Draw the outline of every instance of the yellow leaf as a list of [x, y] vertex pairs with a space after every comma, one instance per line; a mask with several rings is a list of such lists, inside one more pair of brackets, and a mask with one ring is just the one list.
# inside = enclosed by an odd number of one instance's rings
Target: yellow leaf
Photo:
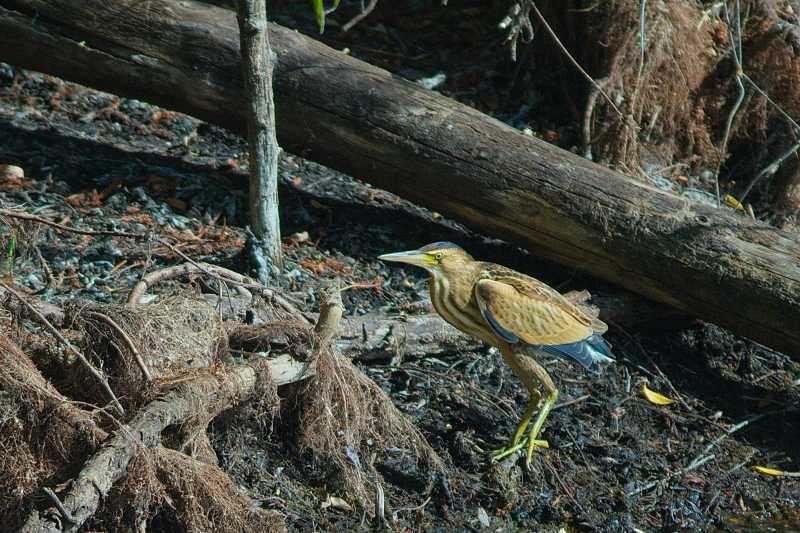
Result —
[[767, 475], [778, 476], [784, 475], [784, 472], [780, 470], [759, 466], [750, 466], [749, 469], [756, 472]]
[[675, 400], [671, 399], [649, 389], [646, 384], [643, 387], [642, 391], [646, 399], [650, 402], [656, 405], [667, 405], [671, 404], [675, 402]]
[[730, 205], [737, 209], [742, 210], [743, 208], [742, 204], [735, 198], [731, 195], [727, 195], [726, 198], [726, 202]]

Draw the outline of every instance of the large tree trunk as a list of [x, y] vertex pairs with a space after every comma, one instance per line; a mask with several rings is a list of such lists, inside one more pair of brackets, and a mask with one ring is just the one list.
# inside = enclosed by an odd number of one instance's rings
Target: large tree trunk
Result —
[[[794, 235], [657, 190], [521, 133], [476, 111], [273, 24], [270, 29], [277, 57], [275, 84], [279, 142], [284, 148], [379, 186], [460, 221], [470, 227], [521, 246], [570, 267], [580, 269], [794, 355], [800, 357], [800, 244]], [[244, 105], [234, 13], [192, 1], [0, 0], [0, 60], [182, 111], [241, 133], [245, 133]]]

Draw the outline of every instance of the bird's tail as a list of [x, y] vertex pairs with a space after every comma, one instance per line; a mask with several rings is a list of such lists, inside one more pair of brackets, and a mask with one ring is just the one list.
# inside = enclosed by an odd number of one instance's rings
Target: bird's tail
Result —
[[615, 360], [609, 346], [600, 334], [595, 334], [586, 339], [575, 343], [556, 345], [537, 345], [535, 348], [558, 356], [574, 360], [578, 362], [591, 371], [596, 372], [600, 370], [600, 365], [612, 362]]

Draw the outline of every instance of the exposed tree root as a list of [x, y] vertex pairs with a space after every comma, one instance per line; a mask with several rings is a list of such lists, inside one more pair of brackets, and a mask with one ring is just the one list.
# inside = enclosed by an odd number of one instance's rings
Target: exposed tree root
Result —
[[[373, 500], [372, 490], [382, 482], [373, 462], [388, 449], [404, 455], [429, 480], [443, 471], [440, 461], [418, 430], [400, 414], [380, 388], [332, 347], [343, 309], [337, 282], [322, 289], [320, 317], [313, 331], [307, 323], [289, 319], [255, 328], [239, 325], [226, 327], [206, 301], [186, 294], [162, 296], [153, 304], [107, 305], [69, 302], [61, 326], [74, 329], [72, 335], [135, 416], [125, 423], [98, 409], [93, 417], [75, 407], [46, 381], [28, 356], [0, 332], [0, 446], [14, 452], [0, 455], [0, 494], [16, 495], [0, 505], [1, 527], [19, 528], [26, 505], [29, 512], [21, 532], [78, 532], [91, 518], [112, 532], [163, 524], [189, 531], [233, 533], [256, 530], [284, 531], [283, 519], [278, 513], [258, 510], [217, 465], [217, 457], [206, 432], [209, 422], [226, 409], [253, 402], [271, 418], [278, 410], [277, 383], [295, 382], [309, 375], [299, 395], [300, 442], [333, 477], [332, 481], [367, 507]], [[61, 355], [52, 352], [41, 360], [69, 379], [65, 389], [88, 404], [103, 405], [107, 399], [81, 365], [75, 365], [72, 347]], [[205, 265], [153, 273], [148, 281], [167, 279], [177, 273], [205, 272]], [[234, 343], [253, 351], [240, 350], [246, 361], [232, 365], [228, 349], [229, 331]], [[214, 274], [236, 282], [252, 284], [251, 280], [212, 268]], [[263, 357], [263, 351], [297, 352], [302, 362], [287, 354], [276, 359]], [[31, 505], [36, 492], [44, 493], [37, 505]], [[98, 428], [98, 423], [109, 425], [110, 433]]]
[[73, 480], [67, 493], [62, 498], [64, 508], [70, 513], [72, 522], [48, 510], [34, 512], [28, 519], [22, 532], [76, 532], [86, 520], [92, 516], [115, 483], [125, 475], [129, 463], [137, 453], [146, 453], [146, 447], [160, 445], [162, 432], [170, 426], [196, 426], [204, 428], [209, 420], [225, 409], [252, 396], [256, 391], [259, 380], [269, 379], [269, 370], [265, 364], [246, 364], [236, 366], [224, 371], [198, 373], [191, 381], [184, 382], [174, 390], [149, 404], [127, 425], [116, 431], [86, 463], [78, 476]]
[[[313, 454], [319, 467], [324, 468], [333, 476], [331, 485], [347, 493], [370, 511], [374, 508], [373, 487], [383, 480], [374, 465], [376, 455], [392, 448], [407, 456], [416, 467], [426, 473], [429, 481], [443, 471], [442, 463], [418, 429], [395, 408], [390, 398], [372, 381], [331, 345], [323, 343], [316, 359], [316, 372], [299, 391], [296, 399], [300, 404], [299, 422], [301, 446]], [[340, 316], [341, 300], [338, 291], [329, 289], [321, 294], [322, 311], [317, 330], [331, 333], [330, 321]]]

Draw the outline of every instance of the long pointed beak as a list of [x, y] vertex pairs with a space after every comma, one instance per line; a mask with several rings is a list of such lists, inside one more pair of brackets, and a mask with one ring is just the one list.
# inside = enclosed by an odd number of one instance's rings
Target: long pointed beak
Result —
[[378, 259], [385, 261], [401, 262], [425, 267], [431, 264], [431, 258], [426, 254], [417, 250], [401, 252], [379, 255]]

